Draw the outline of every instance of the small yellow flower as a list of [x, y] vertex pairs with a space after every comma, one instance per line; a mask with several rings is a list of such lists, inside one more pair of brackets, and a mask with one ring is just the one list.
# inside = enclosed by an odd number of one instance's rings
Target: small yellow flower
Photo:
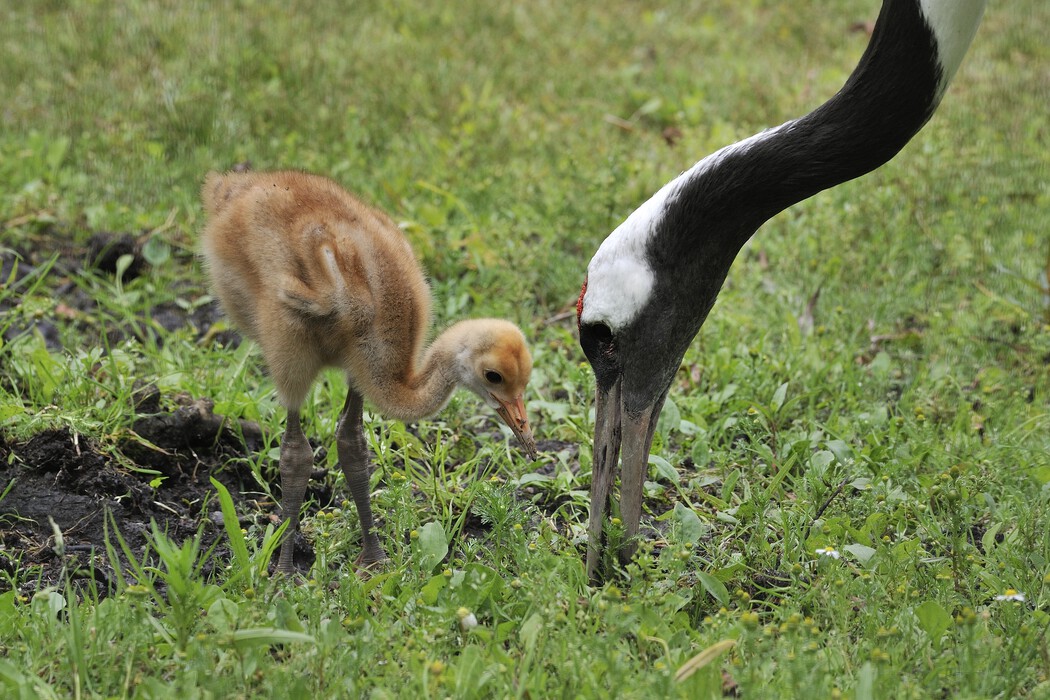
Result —
[[872, 661], [879, 662], [886, 662], [890, 660], [889, 654], [877, 647], [872, 649], [871, 653], [871, 657]]

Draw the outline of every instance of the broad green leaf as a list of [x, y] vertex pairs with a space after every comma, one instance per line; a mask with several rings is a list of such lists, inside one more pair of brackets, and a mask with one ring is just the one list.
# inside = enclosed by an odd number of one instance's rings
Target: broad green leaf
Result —
[[871, 489], [871, 479], [867, 477], [859, 477], [851, 481], [849, 485], [855, 489], [861, 491], [866, 491]]
[[305, 627], [300, 620], [294, 606], [285, 598], [279, 596], [274, 602], [270, 617], [278, 628], [294, 632], [305, 633]]
[[223, 632], [236, 629], [239, 618], [239, 607], [237, 603], [227, 598], [220, 598], [212, 603], [207, 610], [207, 619], [218, 631]]
[[707, 528], [694, 511], [680, 503], [676, 503], [674, 509], [673, 514], [674, 520], [678, 523], [680, 535], [683, 542], [697, 543], [701, 537], [705, 534]]
[[694, 463], [699, 466], [703, 466], [707, 464], [710, 458], [710, 447], [705, 435], [700, 435], [694, 440], [690, 449], [690, 455]]
[[31, 600], [31, 608], [34, 613], [46, 616], [52, 619], [56, 619], [59, 614], [67, 605], [65, 597], [54, 590], [46, 589], [34, 594]]
[[133, 254], [127, 253], [118, 257], [115, 266], [115, 276], [119, 284], [119, 281], [123, 280], [124, 275], [134, 262], [136, 257]]
[[777, 389], [774, 394], [771, 402], [771, 406], [773, 413], [776, 413], [783, 405], [785, 401], [789, 382], [783, 382]]
[[848, 444], [842, 440], [836, 439], [827, 441], [826, 444], [827, 449], [835, 456], [839, 463], [844, 464], [852, 457], [852, 450]]
[[527, 652], [532, 650], [535, 646], [540, 632], [543, 626], [543, 619], [540, 613], [533, 613], [521, 626], [519, 634], [520, 639]]
[[655, 455], [649, 455], [648, 463], [654, 467], [657, 477], [668, 482], [676, 483], [680, 476], [671, 463], [662, 457]]
[[675, 432], [679, 431], [681, 422], [681, 414], [680, 410], [674, 401], [669, 398], [665, 402], [657, 421], [657, 430], [661, 435], [666, 436], [670, 435]]
[[491, 664], [491, 657], [479, 646], [472, 644], [462, 649], [457, 659], [453, 669], [455, 680], [456, 697], [480, 697], [482, 689], [493, 676], [486, 668]]
[[637, 113], [641, 115], [648, 115], [656, 113], [662, 108], [663, 102], [660, 97], [653, 97], [648, 100], [640, 107], [638, 108]]
[[916, 607], [913, 611], [921, 626], [934, 642], [938, 642], [952, 622], [951, 617], [937, 601], [929, 600]]
[[874, 691], [875, 669], [871, 662], [866, 662], [859, 671], [855, 695], [856, 700], [874, 700]]
[[552, 481], [552, 477], [540, 473], [530, 472], [519, 477], [512, 482], [515, 486], [520, 487], [535, 483], [542, 483]]
[[147, 263], [153, 267], [158, 267], [162, 265], [170, 259], [171, 249], [167, 242], [158, 235], [151, 235], [142, 248], [142, 254]]
[[830, 451], [826, 450], [822, 450], [815, 453], [810, 457], [809, 464], [810, 468], [816, 476], [822, 476], [830, 464], [835, 460], [835, 455]]
[[329, 648], [336, 648], [345, 641], [348, 635], [347, 631], [339, 621], [330, 618], [321, 620], [315, 640], [321, 644]]
[[876, 554], [877, 550], [873, 548], [860, 544], [851, 544], [843, 547], [843, 549], [853, 554], [862, 565], [866, 565], [871, 558]]
[[729, 599], [729, 594], [727, 589], [723, 583], [713, 576], [704, 572], [697, 572], [697, 576], [704, 589], [714, 598], [724, 605], [728, 605]]
[[732, 503], [732, 494], [741, 476], [741, 471], [738, 469], [733, 469], [727, 476], [722, 486], [721, 493], [721, 498], [724, 503], [728, 504]]
[[994, 523], [983, 535], [981, 539], [983, 551], [987, 552], [991, 552], [998, 544], [996, 539], [1002, 527], [1002, 523]]
[[443, 575], [437, 575], [432, 577], [423, 587], [420, 592], [420, 596], [426, 605], [435, 605], [438, 599], [440, 593], [446, 586], [449, 580]]
[[498, 595], [503, 586], [503, 580], [495, 570], [480, 563], [475, 562], [469, 564], [462, 570], [457, 570], [449, 581], [449, 588], [456, 590], [454, 599], [457, 605], [465, 606], [472, 609], [477, 608]]
[[431, 571], [444, 559], [448, 552], [448, 541], [443, 526], [437, 522], [430, 522], [420, 528], [418, 542], [419, 547], [420, 565], [425, 571]]
[[315, 643], [314, 637], [307, 634], [274, 628], [252, 628], [238, 630], [232, 633], [231, 637], [234, 644], [237, 648], [247, 648], [257, 646], [264, 646], [297, 642], [308, 643]]

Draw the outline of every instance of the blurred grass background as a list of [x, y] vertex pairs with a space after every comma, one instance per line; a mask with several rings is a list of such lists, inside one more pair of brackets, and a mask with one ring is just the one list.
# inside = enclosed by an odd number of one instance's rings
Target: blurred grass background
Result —
[[[463, 644], [436, 632], [464, 601], [446, 591], [430, 610], [410, 608], [429, 574], [403, 565], [381, 586], [384, 598], [356, 590], [318, 604], [308, 590], [289, 593], [319, 640], [322, 616], [346, 616], [357, 643], [332, 642], [353, 687], [392, 697], [398, 687], [463, 696], [586, 696], [603, 684], [629, 697], [694, 692], [672, 681], [675, 667], [725, 637], [740, 643], [700, 690], [717, 697], [727, 677], [748, 696], [853, 693], [855, 697], [1045, 697], [1047, 616], [1050, 350], [1048, 199], [1050, 164], [1050, 5], [1040, 0], [991, 4], [970, 53], [935, 118], [895, 160], [869, 176], [826, 192], [777, 216], [746, 246], [676, 382], [657, 436], [645, 510], [670, 528], [668, 538], [618, 587], [596, 591], [580, 586], [578, 531], [587, 515], [590, 384], [571, 313], [590, 255], [611, 230], [663, 183], [716, 148], [813, 109], [840, 88], [865, 46], [877, 2], [776, 3], [767, 1], [639, 3], [335, 2], [55, 2], [0, 5], [0, 247], [82, 244], [97, 230], [130, 232], [174, 253], [127, 285], [77, 281], [99, 300], [99, 318], [119, 318], [165, 302], [208, 302], [194, 250], [201, 217], [197, 193], [205, 172], [248, 162], [256, 169], [299, 168], [330, 175], [401, 221], [432, 278], [439, 324], [466, 315], [504, 315], [524, 325], [537, 359], [530, 403], [540, 438], [575, 443], [542, 475], [493, 452], [441, 453], [447, 467], [423, 500], [397, 489], [379, 496], [392, 540], [432, 519], [444, 520], [454, 547], [452, 567], [483, 560], [508, 581], [498, 601], [470, 598], [485, 624], [514, 630]], [[101, 353], [76, 355], [78, 327], [62, 326], [69, 355], [48, 354], [33, 337], [0, 347], [5, 373], [0, 411], [24, 432], [67, 422], [103, 441], [130, 421], [123, 401], [135, 377], [155, 378], [161, 389], [217, 398], [217, 409], [281, 428], [264, 375], [246, 359], [174, 334], [162, 348], [127, 344], [109, 350], [113, 387], [102, 386], [87, 371]], [[456, 494], [481, 494], [473, 480], [483, 456], [504, 482], [538, 488], [542, 508], [492, 533], [499, 545], [481, 553], [461, 531]], [[331, 690], [314, 676], [314, 658], [294, 656], [251, 683], [221, 671], [209, 679], [217, 693], [233, 688]], [[188, 662], [173, 654], [142, 672], [190, 687], [213, 670], [223, 639], [216, 632]], [[56, 632], [28, 614], [18, 622], [26, 649], [4, 652], [40, 674], [70, 662], [45, 642]], [[419, 429], [432, 442], [477, 428], [477, 404], [456, 399], [439, 421]], [[396, 469], [385, 449], [408, 443], [420, 464], [430, 464], [429, 448], [394, 424], [374, 436], [383, 475]], [[330, 436], [337, 381], [316, 391], [312, 432]], [[812, 568], [817, 546], [860, 547], [843, 569]], [[58, 302], [44, 285], [6, 313], [52, 315]], [[495, 494], [489, 509], [533, 508], [512, 490]], [[247, 617], [275, 616], [274, 610], [227, 592]], [[1025, 606], [998, 607], [993, 597], [1010, 588], [1027, 592]], [[449, 666], [444, 687], [431, 674], [435, 658]], [[832, 487], [849, 478], [844, 497], [829, 502]], [[150, 627], [126, 623], [149, 646]]]

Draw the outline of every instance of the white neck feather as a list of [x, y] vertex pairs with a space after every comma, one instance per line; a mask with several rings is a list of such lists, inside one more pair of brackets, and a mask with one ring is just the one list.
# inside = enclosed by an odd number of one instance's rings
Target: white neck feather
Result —
[[920, 9], [936, 38], [938, 59], [943, 71], [937, 97], [941, 97], [958, 69], [974, 37], [984, 12], [986, 0], [920, 0]]

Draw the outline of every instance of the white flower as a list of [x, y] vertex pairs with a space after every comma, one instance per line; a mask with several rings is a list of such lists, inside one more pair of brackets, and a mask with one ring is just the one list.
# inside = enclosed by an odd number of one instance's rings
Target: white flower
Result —
[[1025, 601], [1025, 595], [1015, 589], [1010, 588], [1005, 590], [1003, 594], [994, 596], [996, 601], [1014, 601], [1021, 602]]
[[462, 607], [457, 610], [457, 616], [458, 616], [461, 628], [465, 632], [467, 632], [474, 628], [479, 624], [475, 615], [469, 609]]
[[839, 559], [841, 555], [834, 547], [829, 546], [822, 548], [815, 549], [815, 553], [819, 556], [828, 557], [832, 559]]

